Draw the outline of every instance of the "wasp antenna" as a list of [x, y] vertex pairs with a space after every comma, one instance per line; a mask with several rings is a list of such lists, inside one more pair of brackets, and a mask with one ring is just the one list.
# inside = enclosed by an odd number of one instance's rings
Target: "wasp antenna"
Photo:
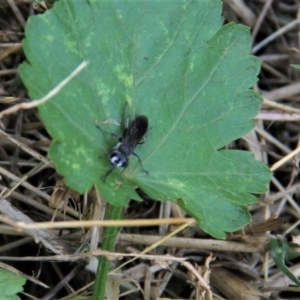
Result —
[[106, 179], [115, 168], [115, 166], [114, 166], [106, 172], [101, 178], [103, 181], [104, 183]]

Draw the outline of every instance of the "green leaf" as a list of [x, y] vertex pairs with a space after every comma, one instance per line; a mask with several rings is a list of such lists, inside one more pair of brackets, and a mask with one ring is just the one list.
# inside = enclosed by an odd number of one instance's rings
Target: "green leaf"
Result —
[[2, 268], [0, 268], [0, 292], [1, 290], [0, 296], [0, 300], [16, 300], [21, 299], [16, 294], [24, 290], [22, 286], [26, 283], [26, 279], [7, 270]]
[[[249, 55], [251, 44], [249, 29], [241, 25], [229, 24], [222, 27], [221, 4], [220, 0], [130, 1], [96, 1], [62, 0], [43, 15], [31, 17], [26, 27], [26, 39], [22, 42], [28, 62], [20, 66], [20, 73], [32, 99], [40, 98], [67, 76], [84, 60], [90, 61], [90, 65], [64, 88], [58, 95], [39, 108], [40, 116], [53, 139], [49, 154], [59, 173], [63, 175], [68, 186], [82, 193], [96, 184], [103, 198], [113, 205], [126, 205], [130, 198], [140, 200], [133, 187], [138, 186], [154, 199], [176, 201], [190, 214], [195, 217], [202, 228], [215, 237], [224, 238], [225, 232], [239, 229], [251, 220], [246, 205], [257, 201], [251, 193], [263, 193], [270, 179], [270, 171], [261, 163], [255, 161], [252, 154], [240, 151], [220, 150], [230, 142], [244, 135], [253, 128], [252, 118], [258, 113], [261, 103], [259, 95], [249, 89], [257, 80], [260, 64], [258, 59]], [[128, 114], [133, 119], [135, 115], [146, 114], [151, 128], [147, 135], [147, 141], [135, 149], [149, 175], [144, 172], [134, 156], [130, 157], [129, 167], [124, 171], [115, 169], [104, 184], [100, 177], [111, 167], [108, 154], [117, 142], [114, 137], [96, 128], [96, 122], [105, 130], [121, 136], [123, 123], [126, 103]]]
[[286, 265], [289, 261], [289, 260], [300, 256], [299, 250], [299, 246], [298, 244], [285, 242], [279, 239], [269, 239], [271, 240], [267, 243], [266, 248], [269, 252], [276, 264], [279, 269], [291, 280], [297, 285], [300, 286], [300, 282], [296, 276], [292, 273]]
[[300, 70], [300, 65], [296, 64], [291, 64], [292, 67], [296, 69]]

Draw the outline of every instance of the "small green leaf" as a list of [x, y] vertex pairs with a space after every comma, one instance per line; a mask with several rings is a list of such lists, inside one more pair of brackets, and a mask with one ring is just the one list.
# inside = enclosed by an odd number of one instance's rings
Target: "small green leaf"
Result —
[[9, 271], [2, 268], [0, 268], [0, 300], [19, 300], [20, 298], [16, 294], [24, 290], [22, 286], [26, 283], [26, 279]]
[[[221, 4], [220, 0], [128, 1], [97, 1], [61, 0], [43, 15], [31, 17], [26, 27], [26, 39], [22, 42], [28, 61], [20, 67], [20, 73], [32, 99], [40, 98], [67, 76], [84, 60], [90, 61], [90, 65], [55, 97], [39, 108], [40, 116], [53, 139], [49, 154], [58, 172], [64, 176], [67, 185], [82, 193], [96, 184], [102, 197], [112, 205], [126, 205], [130, 198], [140, 200], [134, 189], [137, 185], [152, 198], [162, 201], [169, 199], [178, 203], [190, 214], [195, 217], [202, 228], [215, 237], [224, 238], [225, 232], [239, 229], [251, 220], [246, 205], [258, 201], [251, 193], [263, 193], [270, 179], [270, 170], [261, 163], [255, 161], [252, 154], [240, 151], [222, 150], [227, 144], [249, 132], [254, 125], [252, 120], [260, 109], [261, 97], [249, 89], [257, 80], [260, 64], [258, 59], [249, 55], [251, 44], [249, 29], [244, 26], [231, 24], [222, 27]], [[118, 141], [111, 135], [97, 129], [96, 123], [104, 130], [121, 135], [124, 122], [124, 111], [127, 102], [130, 118], [143, 113], [148, 117], [151, 129], [147, 135], [147, 141], [135, 149], [149, 175], [144, 172], [134, 156], [130, 157], [129, 167], [124, 171], [114, 170], [105, 183], [100, 178], [111, 167], [108, 154]]]
[[[299, 249], [299, 245], [292, 243], [285, 242], [279, 239], [270, 239], [270, 240], [266, 246], [266, 248], [269, 252], [276, 264], [279, 269], [291, 280], [297, 285], [300, 286], [300, 282], [296, 276], [292, 273], [286, 265], [289, 261], [289, 260], [300, 256]], [[297, 247], [298, 252], [294, 252]]]
[[296, 69], [300, 70], [300, 65], [296, 64], [291, 64], [292, 67]]

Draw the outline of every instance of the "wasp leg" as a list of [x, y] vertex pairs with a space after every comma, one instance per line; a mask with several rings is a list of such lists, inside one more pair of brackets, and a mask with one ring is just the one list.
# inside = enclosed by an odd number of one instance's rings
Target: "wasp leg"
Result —
[[150, 173], [146, 170], [145, 170], [142, 164], [140, 157], [134, 152], [132, 152], [133, 155], [137, 157], [139, 163], [144, 172], [148, 175]]
[[143, 138], [141, 138], [143, 139], [136, 144], [139, 145], [143, 144], [147, 141], [148, 137], [148, 133], [152, 130], [153, 127], [151, 126], [147, 131]]
[[121, 137], [114, 133], [107, 131], [103, 129], [98, 125], [96, 125], [97, 128], [103, 132], [109, 134], [113, 136], [119, 140], [122, 138], [123, 137]]
[[146, 136], [144, 137], [143, 137], [141, 141], [136, 144], [139, 145], [144, 144], [147, 140], [147, 136]]

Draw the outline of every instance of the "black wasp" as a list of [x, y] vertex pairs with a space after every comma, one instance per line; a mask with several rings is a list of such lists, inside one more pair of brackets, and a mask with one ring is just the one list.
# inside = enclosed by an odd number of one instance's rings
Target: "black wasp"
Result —
[[135, 147], [139, 144], [143, 144], [145, 142], [142, 139], [148, 129], [148, 120], [146, 116], [142, 115], [136, 117], [131, 123], [130, 126], [126, 126], [122, 137], [119, 137], [119, 141], [117, 145], [113, 148], [110, 154], [110, 161], [113, 166], [102, 176], [103, 181], [105, 181], [109, 174], [116, 168], [124, 167], [124, 170], [128, 166], [129, 162], [129, 158], [128, 157], [132, 154], [137, 157], [140, 165], [144, 171], [148, 174], [148, 172], [143, 168], [142, 163], [140, 158], [134, 151]]

